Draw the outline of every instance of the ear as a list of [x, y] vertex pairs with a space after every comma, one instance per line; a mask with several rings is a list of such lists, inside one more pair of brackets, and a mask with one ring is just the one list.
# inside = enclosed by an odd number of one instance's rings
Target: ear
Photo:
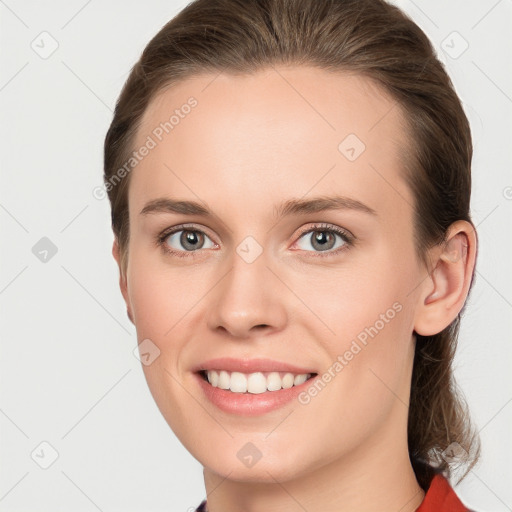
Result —
[[119, 283], [121, 291], [127, 307], [127, 315], [130, 320], [134, 325], [133, 314], [132, 316], [131, 306], [129, 298], [127, 282], [127, 278], [123, 269], [122, 265], [119, 245], [117, 237], [116, 237], [113, 243], [112, 252], [113, 256], [117, 263], [119, 268], [120, 274]]
[[464, 306], [470, 287], [475, 266], [477, 247], [477, 238], [475, 230], [472, 224], [466, 221], [457, 221], [451, 225], [447, 232], [446, 241], [432, 249], [429, 255], [432, 263], [433, 270], [431, 270], [421, 289], [415, 320], [414, 330], [418, 335], [429, 336], [437, 334], [453, 322]]

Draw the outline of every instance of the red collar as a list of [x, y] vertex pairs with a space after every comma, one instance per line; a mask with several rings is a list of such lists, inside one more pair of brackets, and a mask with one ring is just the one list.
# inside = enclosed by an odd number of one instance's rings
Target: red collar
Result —
[[441, 474], [436, 474], [433, 478], [422, 503], [416, 512], [468, 512], [468, 509], [464, 506], [455, 493], [446, 479]]

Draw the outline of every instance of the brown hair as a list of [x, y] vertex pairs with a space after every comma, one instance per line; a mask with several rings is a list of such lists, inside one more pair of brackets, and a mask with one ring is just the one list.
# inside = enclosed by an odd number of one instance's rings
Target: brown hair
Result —
[[[164, 26], [152, 39], [131, 71], [116, 105], [114, 117], [105, 139], [104, 179], [112, 209], [112, 227], [120, 246], [122, 273], [126, 268], [129, 238], [128, 192], [130, 174], [117, 181], [119, 169], [129, 160], [140, 121], [149, 103], [157, 93], [179, 81], [200, 73], [250, 73], [275, 64], [313, 65], [325, 70], [355, 72], [378, 83], [390, 94], [405, 113], [411, 134], [409, 147], [404, 152], [404, 175], [415, 197], [415, 240], [418, 254], [423, 260], [427, 248], [443, 242], [448, 228], [456, 219], [471, 222], [469, 211], [471, 184], [472, 145], [469, 124], [449, 77], [435, 55], [431, 43], [419, 27], [397, 8], [381, 0], [195, 0]], [[461, 464], [468, 467], [464, 477], [480, 456], [480, 441], [471, 424], [466, 404], [454, 381], [452, 367], [460, 321], [460, 313], [453, 323], [437, 335], [425, 337], [417, 335], [408, 419], [408, 440], [411, 462], [420, 485], [426, 489], [436, 471], [451, 477], [452, 459], [443, 451], [455, 441], [467, 454]]]

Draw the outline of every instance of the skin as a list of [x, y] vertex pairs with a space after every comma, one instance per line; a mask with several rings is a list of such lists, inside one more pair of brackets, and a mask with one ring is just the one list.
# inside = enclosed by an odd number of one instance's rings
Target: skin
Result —
[[[210, 512], [313, 511], [415, 511], [425, 497], [410, 464], [407, 443], [407, 416], [416, 333], [437, 334], [457, 316], [467, 296], [477, 247], [472, 225], [459, 220], [448, 231], [449, 244], [430, 249], [427, 269], [418, 256], [413, 243], [413, 197], [403, 177], [399, 149], [409, 144], [402, 111], [384, 91], [364, 77], [306, 67], [271, 67], [248, 76], [202, 74], [172, 86], [151, 101], [137, 134], [136, 147], [192, 95], [199, 103], [132, 171], [129, 192], [130, 243], [126, 270], [120, 266], [120, 286], [139, 341], [149, 338], [160, 349], [160, 356], [143, 369], [152, 394], [163, 416], [182, 443], [203, 466]], [[322, 376], [365, 328], [372, 325], [397, 302], [402, 309], [306, 406], [295, 400], [277, 410], [251, 418], [223, 412], [207, 400], [190, 369], [209, 358], [228, 356], [240, 358], [266, 357], [315, 369]], [[288, 199], [338, 195], [360, 201], [375, 211], [375, 215], [349, 209], [275, 217], [276, 206]], [[162, 197], [202, 202], [214, 213], [209, 217], [171, 213], [140, 214], [147, 202]], [[170, 254], [155, 243], [160, 232], [186, 222], [206, 235], [194, 255], [180, 244], [179, 234], [165, 241], [168, 247], [185, 254], [184, 259]], [[335, 254], [344, 241], [330, 230], [336, 241], [323, 252], [313, 242], [312, 233], [301, 234], [319, 222], [350, 231], [356, 240]], [[347, 134], [355, 134], [367, 147], [355, 161], [349, 161], [337, 148]], [[235, 250], [247, 236], [253, 236], [264, 252], [249, 264]], [[248, 468], [236, 454], [249, 441], [262, 453], [260, 461]], [[120, 265], [119, 246], [114, 242], [113, 255]]]

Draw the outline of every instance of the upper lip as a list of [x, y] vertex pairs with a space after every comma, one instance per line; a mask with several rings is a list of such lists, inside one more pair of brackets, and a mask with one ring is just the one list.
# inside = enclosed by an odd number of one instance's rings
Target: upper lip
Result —
[[287, 372], [295, 374], [301, 374], [316, 373], [310, 368], [301, 367], [291, 364], [275, 360], [265, 358], [239, 359], [228, 357], [209, 359], [201, 363], [194, 367], [191, 371], [198, 372], [208, 370], [224, 370], [232, 372], [250, 373], [259, 372]]

